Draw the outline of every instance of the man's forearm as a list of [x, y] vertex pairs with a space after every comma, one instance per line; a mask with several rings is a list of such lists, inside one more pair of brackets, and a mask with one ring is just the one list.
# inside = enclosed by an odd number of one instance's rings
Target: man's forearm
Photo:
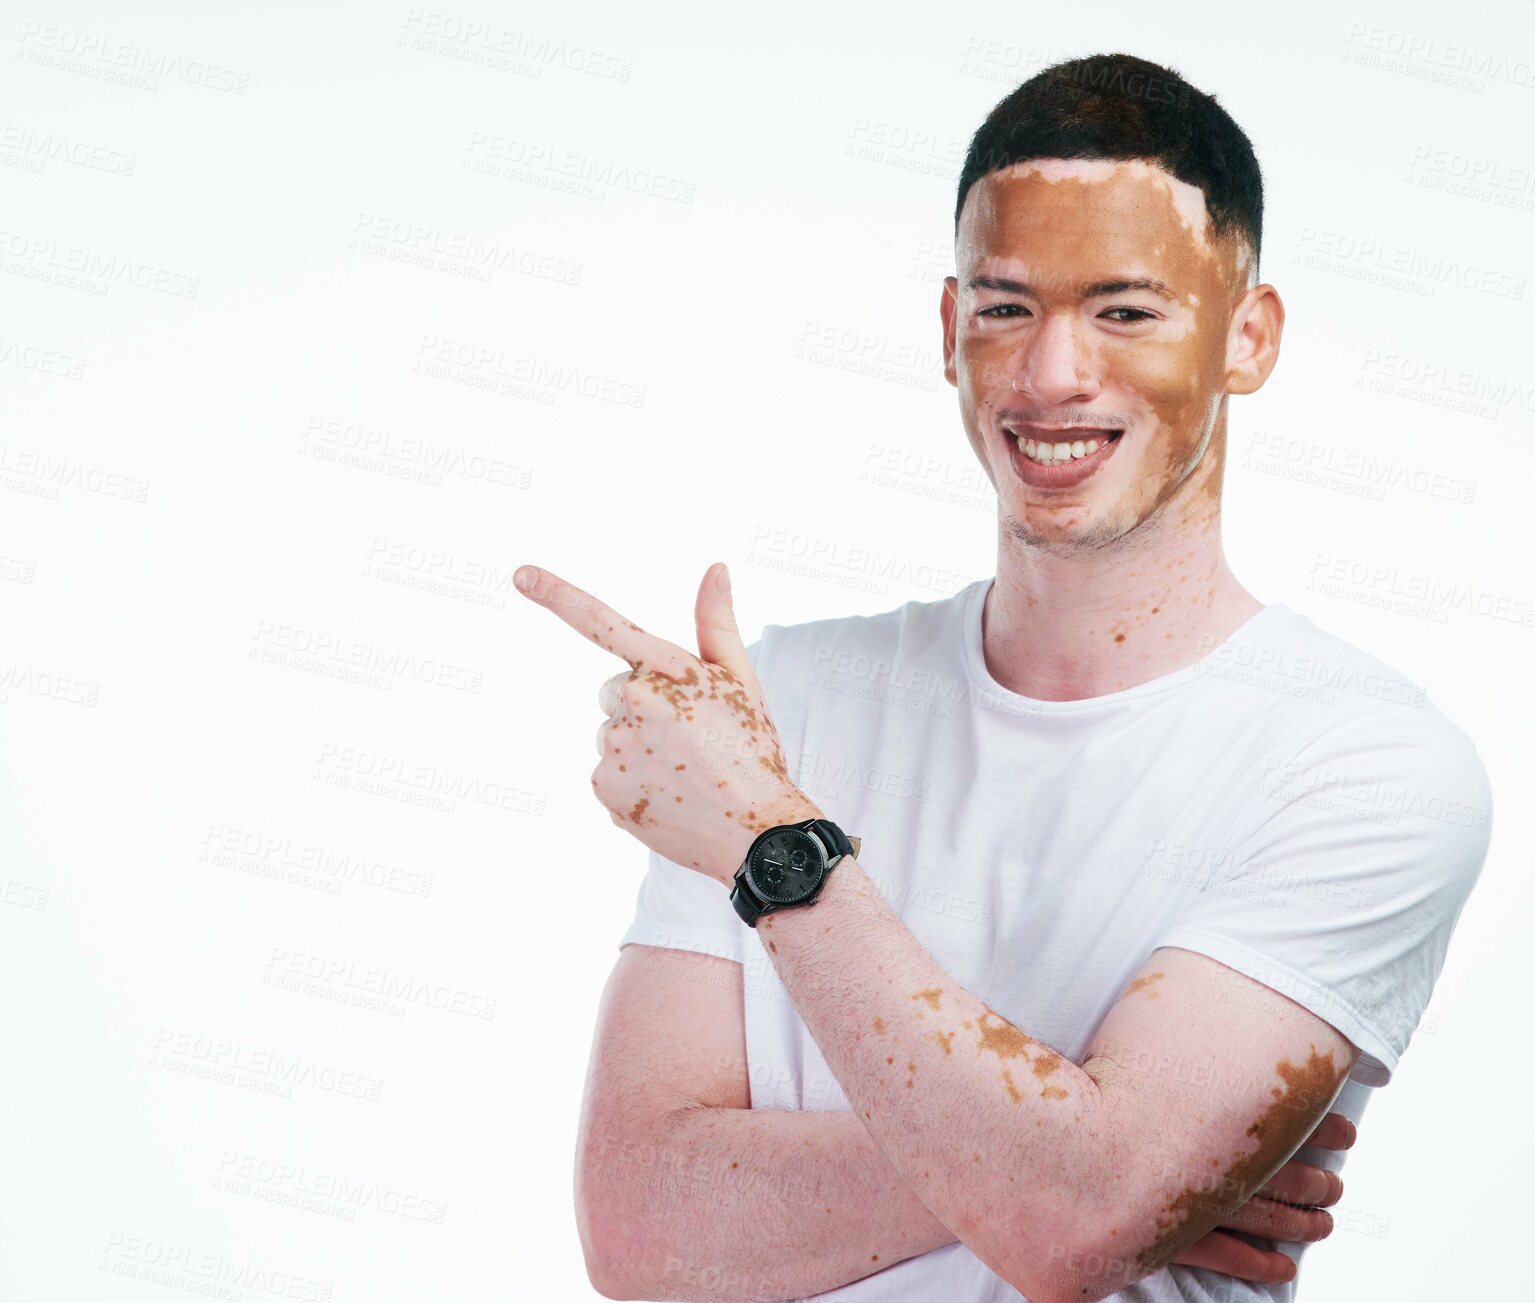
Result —
[[602, 1182], [604, 1217], [617, 1245], [609, 1282], [642, 1299], [792, 1299], [839, 1287], [955, 1240], [891, 1166], [865, 1128], [850, 1112], [698, 1108], [669, 1114], [645, 1139], [602, 1147], [589, 1158], [585, 1178]]
[[815, 906], [767, 914], [758, 925], [763, 946], [853, 1109], [901, 1177], [958, 1239], [1017, 1289], [1054, 1295], [1061, 1281], [1057, 1263], [1092, 1243], [1117, 1193], [1111, 1182], [1137, 1169], [1145, 1157], [1129, 1143], [1095, 1077], [1033, 1038], [960, 986], [929, 954], [880, 895], [852, 855], [831, 873]]

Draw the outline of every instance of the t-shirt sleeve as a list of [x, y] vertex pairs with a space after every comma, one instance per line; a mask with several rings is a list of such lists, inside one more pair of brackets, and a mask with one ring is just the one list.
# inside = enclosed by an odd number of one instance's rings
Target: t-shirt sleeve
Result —
[[[619, 947], [634, 943], [707, 953], [744, 963], [746, 927], [730, 903], [728, 891], [722, 884], [645, 848], [649, 863], [639, 888], [634, 919], [619, 943]], [[758, 670], [758, 656], [762, 643], [761, 637], [746, 648], [754, 668]], [[769, 695], [764, 682], [764, 697]]]
[[1340, 727], [1315, 740], [1290, 759], [1270, 761], [1234, 830], [1223, 864], [1190, 898], [1158, 943], [1198, 951], [1276, 990], [1327, 1021], [1362, 1050], [1351, 1077], [1370, 1087], [1388, 1083], [1432, 996], [1456, 923], [1482, 869], [1490, 837], [1492, 799], [1488, 775], [1470, 739], [1448, 718], [1435, 712]]

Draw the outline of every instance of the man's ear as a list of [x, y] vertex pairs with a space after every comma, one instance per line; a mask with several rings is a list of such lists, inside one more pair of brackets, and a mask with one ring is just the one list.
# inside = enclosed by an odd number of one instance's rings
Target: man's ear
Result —
[[957, 314], [957, 300], [958, 286], [957, 277], [949, 276], [943, 280], [940, 304], [940, 314], [943, 326], [944, 374], [949, 383], [957, 388], [957, 374], [954, 357]]
[[1283, 304], [1275, 287], [1265, 283], [1251, 288], [1242, 296], [1233, 315], [1227, 338], [1225, 393], [1248, 394], [1260, 389], [1277, 363], [1285, 315]]

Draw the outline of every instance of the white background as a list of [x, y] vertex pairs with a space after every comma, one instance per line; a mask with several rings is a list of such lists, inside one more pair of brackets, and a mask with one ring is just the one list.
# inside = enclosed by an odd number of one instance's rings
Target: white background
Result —
[[[0, 1295], [10, 1300], [183, 1298], [206, 1269], [268, 1272], [227, 1297], [274, 1297], [275, 1272], [337, 1300], [589, 1299], [570, 1202], [575, 1128], [595, 1011], [646, 857], [591, 796], [597, 685], [622, 666], [510, 588], [514, 566], [532, 561], [590, 589], [648, 629], [688, 646], [698, 581], [714, 560], [730, 562], [742, 630], [943, 597], [995, 566], [995, 513], [940, 371], [939, 281], [951, 269], [953, 188], [965, 142], [995, 101], [1043, 65], [1120, 49], [1169, 64], [1223, 103], [1256, 144], [1269, 190], [1262, 271], [1289, 309], [1282, 361], [1263, 392], [1233, 401], [1224, 539], [1234, 570], [1263, 601], [1285, 601], [1409, 675], [1476, 740], [1497, 792], [1493, 849], [1413, 1048], [1361, 1127], [1333, 1237], [1306, 1256], [1306, 1300], [1506, 1297], [1528, 1229], [1527, 1010], [1529, 568], [1535, 401], [1528, 393], [1534, 79], [1528, 5], [1290, 5], [1283, 17], [1221, 5], [915, 5], [504, 6], [389, 4], [8, 4], [0, 28], [0, 766], [0, 958], [6, 990], [0, 1100]], [[353, 1003], [381, 973], [413, 993], [385, 1011]], [[473, 793], [422, 797], [433, 778]]]

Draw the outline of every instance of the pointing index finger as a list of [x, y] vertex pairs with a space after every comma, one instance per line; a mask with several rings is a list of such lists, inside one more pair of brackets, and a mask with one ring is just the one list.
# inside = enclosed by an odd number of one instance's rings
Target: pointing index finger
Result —
[[514, 584], [531, 600], [551, 611], [579, 633], [625, 660], [636, 671], [644, 665], [661, 665], [668, 660], [672, 645], [642, 629], [591, 594], [547, 571], [524, 565], [514, 573]]

